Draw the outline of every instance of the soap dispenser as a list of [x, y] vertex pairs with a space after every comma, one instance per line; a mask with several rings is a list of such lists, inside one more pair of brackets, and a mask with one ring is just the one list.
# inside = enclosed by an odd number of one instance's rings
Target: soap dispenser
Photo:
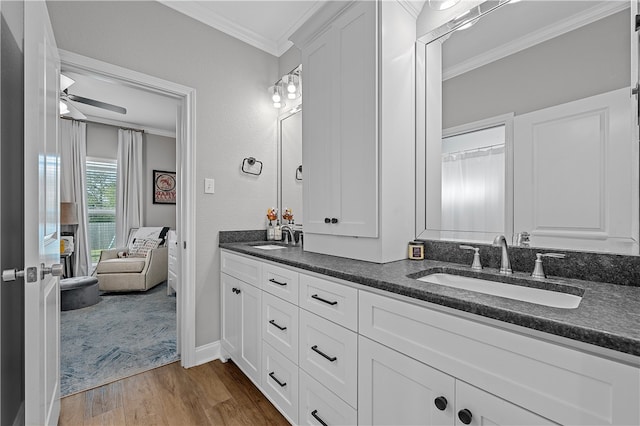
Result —
[[274, 239], [277, 241], [281, 241], [282, 239], [282, 231], [281, 227], [280, 222], [281, 221], [277, 220], [274, 230]]

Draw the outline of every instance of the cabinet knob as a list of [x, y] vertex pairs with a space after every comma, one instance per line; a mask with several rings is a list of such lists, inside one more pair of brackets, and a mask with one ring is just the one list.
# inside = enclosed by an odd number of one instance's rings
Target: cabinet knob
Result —
[[331, 223], [331, 219], [327, 217], [324, 218], [324, 223], [328, 224]]
[[448, 402], [446, 398], [444, 396], [440, 396], [436, 398], [435, 397], [434, 403], [437, 408], [441, 411], [444, 411], [447, 407]]
[[331, 221], [332, 224], [336, 224], [338, 223], [338, 219], [336, 218], [332, 218]]
[[467, 425], [471, 423], [472, 419], [472, 413], [467, 409], [463, 409], [458, 412], [458, 417], [462, 423]]

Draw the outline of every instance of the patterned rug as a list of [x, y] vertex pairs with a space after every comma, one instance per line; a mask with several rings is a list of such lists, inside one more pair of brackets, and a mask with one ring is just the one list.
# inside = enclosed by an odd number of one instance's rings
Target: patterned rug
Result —
[[61, 396], [65, 396], [92, 388], [160, 366], [173, 362], [179, 359], [176, 349], [176, 296], [167, 296], [166, 282], [143, 293], [103, 293], [98, 304], [81, 309], [61, 312]]

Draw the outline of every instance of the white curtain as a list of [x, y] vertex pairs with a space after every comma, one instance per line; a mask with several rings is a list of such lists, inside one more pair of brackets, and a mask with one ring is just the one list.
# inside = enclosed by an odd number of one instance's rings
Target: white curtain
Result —
[[90, 264], [90, 250], [88, 240], [88, 220], [86, 194], [86, 123], [73, 120], [60, 119], [60, 202], [72, 202], [76, 204], [79, 225], [75, 233], [74, 249], [75, 255], [74, 276], [85, 276], [90, 274], [89, 268]]
[[118, 134], [118, 147], [117, 162], [118, 166], [117, 181], [116, 224], [116, 242], [118, 247], [122, 247], [126, 244], [129, 229], [141, 227], [143, 223], [143, 185], [142, 162], [142, 132], [119, 129]]
[[502, 233], [504, 228], [505, 170], [505, 152], [504, 145], [488, 147], [453, 153], [443, 154], [442, 159], [442, 230], [477, 232], [493, 232]]

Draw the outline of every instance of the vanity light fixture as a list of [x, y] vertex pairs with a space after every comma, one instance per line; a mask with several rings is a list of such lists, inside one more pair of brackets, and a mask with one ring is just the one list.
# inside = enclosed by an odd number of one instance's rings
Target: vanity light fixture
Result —
[[460, 0], [428, 0], [428, 4], [430, 8], [434, 9], [439, 11], [448, 9], [454, 6], [460, 2]]
[[283, 101], [284, 94], [286, 93], [287, 99], [294, 100], [301, 96], [301, 65], [299, 65], [279, 80], [272, 86], [268, 88], [271, 96], [274, 107], [280, 109], [287, 105]]

